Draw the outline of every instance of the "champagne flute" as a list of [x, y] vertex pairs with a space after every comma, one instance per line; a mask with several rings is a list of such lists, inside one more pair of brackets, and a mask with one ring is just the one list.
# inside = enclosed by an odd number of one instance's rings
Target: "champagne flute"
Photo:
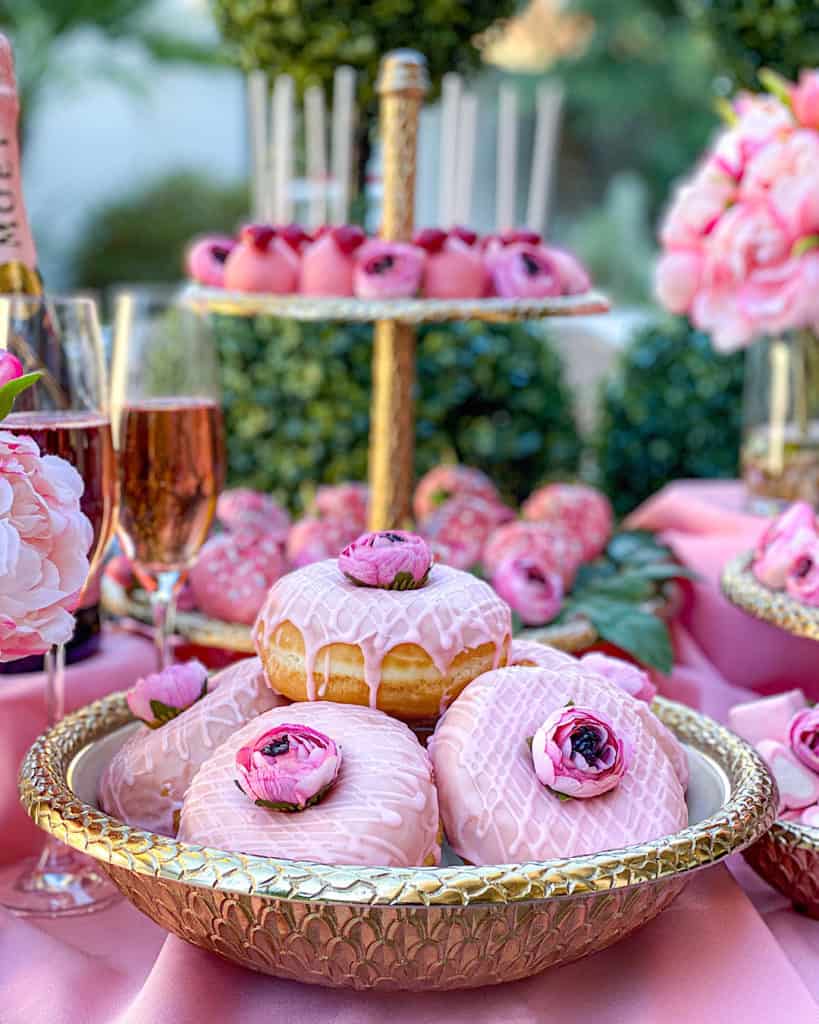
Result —
[[177, 594], [210, 529], [224, 477], [224, 453], [218, 360], [208, 318], [192, 308], [149, 291], [119, 293], [115, 308], [112, 377], [112, 405], [114, 413], [114, 438], [118, 453], [121, 504], [118, 533], [124, 551], [134, 564], [136, 575], [151, 593], [155, 639], [160, 670], [172, 661], [170, 642]]
[[[89, 298], [10, 295], [0, 297], [0, 345], [19, 357], [26, 371], [40, 370], [44, 373], [38, 384], [19, 395], [14, 410], [3, 422], [1, 428], [33, 437], [42, 452], [59, 456], [74, 465], [85, 483], [80, 506], [92, 525], [93, 541], [88, 555], [90, 568], [83, 591], [95, 578], [114, 530], [117, 511], [117, 488], [108, 404], [106, 371], [96, 307]], [[28, 861], [12, 879], [0, 881], [0, 904], [16, 914], [53, 916], [88, 912], [107, 905], [120, 894], [93, 862], [50, 836], [39, 856]], [[49, 650], [45, 658], [47, 719], [49, 728], [63, 717], [65, 705], [64, 647]]]

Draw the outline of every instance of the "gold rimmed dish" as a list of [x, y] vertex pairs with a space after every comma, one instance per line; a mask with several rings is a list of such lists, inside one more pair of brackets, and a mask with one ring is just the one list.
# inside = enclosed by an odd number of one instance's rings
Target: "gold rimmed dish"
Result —
[[819, 641], [819, 609], [810, 607], [782, 592], [774, 591], [756, 579], [751, 570], [753, 552], [745, 552], [734, 557], [725, 565], [721, 578], [722, 592], [730, 602], [748, 614], [795, 636]]
[[435, 323], [472, 320], [508, 322], [559, 317], [597, 315], [610, 311], [610, 301], [601, 293], [589, 292], [580, 295], [533, 299], [482, 298], [478, 299], [360, 299], [352, 297], [325, 297], [237, 292], [189, 284], [182, 294], [182, 301], [203, 312], [234, 316], [268, 316], [305, 321], [370, 322], [389, 320], [409, 324]]
[[36, 741], [23, 762], [20, 777], [21, 800], [35, 822], [63, 841], [99, 860], [126, 897], [140, 910], [183, 939], [251, 969], [304, 982], [361, 989], [455, 989], [511, 981], [601, 950], [652, 919], [672, 902], [693, 874], [756, 842], [772, 824], [776, 803], [775, 786], [760, 759], [747, 744], [694, 710], [660, 699], [655, 711], [686, 745], [693, 779], [688, 793], [690, 826], [670, 836], [620, 850], [544, 862], [475, 867], [456, 862], [441, 868], [379, 869], [276, 860], [199, 847], [129, 827], [95, 807], [98, 779], [106, 763], [134, 726], [123, 694], [116, 694], [77, 711]]
[[778, 819], [767, 833], [757, 842], [744, 851], [743, 855], [747, 861], [762, 878], [789, 899], [797, 910], [819, 920], [819, 829], [802, 824]]

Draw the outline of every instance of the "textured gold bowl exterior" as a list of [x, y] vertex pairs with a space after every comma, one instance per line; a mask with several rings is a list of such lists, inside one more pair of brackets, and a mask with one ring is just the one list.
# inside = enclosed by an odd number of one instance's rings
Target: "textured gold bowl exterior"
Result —
[[447, 989], [479, 986], [518, 979], [603, 949], [653, 918], [679, 894], [691, 872], [713, 864], [756, 841], [773, 822], [776, 796], [769, 773], [752, 749], [716, 723], [681, 705], [658, 699], [655, 710], [680, 738], [715, 762], [728, 781], [730, 796], [714, 815], [669, 837], [617, 851], [537, 863], [474, 867], [391, 869], [333, 866], [256, 857], [199, 847], [129, 827], [76, 798], [67, 781], [74, 756], [132, 719], [123, 694], [116, 694], [73, 713], [33, 744], [20, 769], [21, 801], [35, 822], [62, 841], [100, 860], [132, 904], [179, 937], [253, 970], [305, 982], [364, 989]]
[[610, 301], [601, 293], [589, 292], [581, 295], [536, 299], [512, 299], [496, 298], [451, 300], [417, 298], [368, 300], [349, 297], [322, 297], [234, 292], [190, 284], [182, 294], [183, 301], [199, 311], [234, 316], [267, 316], [307, 321], [366, 322], [390, 320], [406, 324], [434, 323], [472, 320], [508, 322], [558, 317], [594, 315], [609, 312]]
[[757, 580], [749, 568], [753, 557], [752, 552], [746, 552], [732, 558], [724, 568], [721, 579], [722, 591], [729, 601], [747, 613], [796, 636], [819, 641], [819, 609], [810, 607], [790, 597], [787, 593], [774, 591]]
[[778, 819], [769, 831], [757, 842], [744, 851], [744, 857], [763, 879], [791, 900], [796, 908], [814, 918], [819, 918], [819, 829]]

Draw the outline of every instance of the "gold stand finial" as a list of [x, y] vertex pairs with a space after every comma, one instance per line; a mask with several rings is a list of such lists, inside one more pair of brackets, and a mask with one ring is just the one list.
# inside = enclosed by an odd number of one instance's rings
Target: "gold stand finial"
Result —
[[[374, 338], [369, 466], [370, 498], [369, 526], [372, 531], [404, 526], [410, 518], [414, 471], [414, 426], [413, 391], [415, 372], [415, 332], [412, 326], [391, 320], [376, 322]], [[427, 85], [425, 61], [421, 55], [412, 50], [397, 50], [383, 57], [377, 87], [380, 98], [380, 126], [383, 174], [383, 200], [381, 238], [392, 241], [408, 241], [413, 234], [418, 121]]]

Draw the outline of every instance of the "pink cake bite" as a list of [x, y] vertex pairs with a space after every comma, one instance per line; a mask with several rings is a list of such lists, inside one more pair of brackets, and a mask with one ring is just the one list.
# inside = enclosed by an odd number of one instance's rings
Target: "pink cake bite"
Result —
[[294, 523], [288, 536], [286, 552], [289, 563], [295, 568], [300, 568], [322, 560], [335, 557], [363, 531], [357, 521], [332, 518], [318, 518], [308, 517]]
[[[403, 867], [438, 864], [440, 858], [438, 801], [429, 757], [407, 726], [374, 709], [325, 702], [295, 704], [267, 712], [232, 735], [202, 767], [188, 791], [182, 809], [179, 836], [183, 841], [235, 852], [329, 864]], [[236, 784], [245, 782], [243, 773], [236, 763], [242, 749], [254, 746], [267, 731], [276, 729], [277, 745], [268, 751], [268, 757], [284, 749], [283, 737], [291, 726], [307, 728], [321, 734], [341, 752], [338, 776], [316, 803], [296, 812], [261, 807]], [[241, 754], [240, 763], [247, 763], [247, 755]]]
[[[461, 857], [475, 864], [498, 864], [584, 855], [643, 843], [675, 832], [687, 826], [688, 816], [683, 787], [671, 760], [644, 718], [648, 707], [576, 663], [569, 667], [562, 656], [550, 667], [511, 667], [484, 674], [469, 685], [439, 723], [430, 746], [444, 827], [451, 846]], [[557, 794], [571, 790], [575, 798], [562, 801]]]
[[407, 243], [370, 240], [356, 251], [356, 264], [354, 274], [354, 292], [359, 298], [370, 299], [405, 298], [416, 296], [420, 290], [426, 255], [419, 247]]
[[268, 685], [259, 658], [249, 658], [230, 666], [209, 679], [207, 695], [155, 730], [141, 724], [115, 755], [105, 770], [100, 783], [99, 802], [105, 812], [132, 826], [170, 836], [176, 835], [178, 817], [184, 795], [199, 768], [233, 732], [252, 719], [271, 708], [286, 704], [286, 700], [273, 692]]
[[344, 482], [336, 484], [326, 484], [318, 487], [310, 507], [310, 515], [320, 519], [330, 519], [357, 527], [358, 533], [363, 533], [367, 527], [369, 492], [367, 485], [355, 482]]
[[459, 464], [441, 464], [426, 472], [417, 483], [413, 498], [413, 509], [417, 522], [422, 523], [450, 498], [469, 495], [500, 504], [501, 496], [491, 479], [479, 469]]
[[580, 541], [583, 549], [583, 560], [592, 560], [603, 552], [612, 534], [614, 517], [612, 507], [606, 496], [595, 488], [582, 484], [561, 482], [546, 485], [533, 492], [522, 506], [522, 515], [527, 520], [537, 522], [554, 522], [563, 527]]
[[242, 532], [218, 535], [207, 541], [189, 574], [190, 585], [198, 608], [204, 615], [224, 621], [252, 625], [271, 587], [287, 570], [280, 537], [269, 533]]
[[365, 243], [366, 235], [362, 229], [354, 225], [343, 225], [330, 228], [305, 248], [302, 259], [300, 281], [300, 291], [304, 294], [319, 296], [349, 296], [353, 294], [353, 286], [355, 266], [355, 252]]
[[224, 284], [227, 289], [239, 291], [278, 294], [291, 294], [297, 291], [299, 271], [299, 257], [290, 245], [277, 235], [276, 229], [268, 225], [257, 224], [247, 226], [242, 229], [239, 242], [227, 257], [224, 269]]
[[226, 260], [237, 244], [233, 238], [221, 235], [212, 235], [195, 239], [187, 249], [185, 260], [187, 273], [194, 280], [201, 284], [212, 287], [224, 288], [224, 271]]
[[222, 527], [229, 532], [249, 531], [276, 534], [284, 543], [290, 524], [290, 518], [286, 510], [267, 494], [247, 488], [234, 488], [221, 492], [217, 502], [216, 517]]
[[422, 288], [425, 297], [441, 299], [480, 298], [486, 293], [488, 276], [481, 253], [453, 232], [448, 235], [439, 229], [425, 229], [416, 234], [413, 242], [427, 253]]
[[488, 500], [469, 494], [461, 494], [446, 501], [424, 521], [421, 531], [443, 563], [459, 569], [468, 569], [480, 562], [484, 546], [492, 533], [500, 524], [508, 521], [513, 514], [511, 510], [496, 500]]

